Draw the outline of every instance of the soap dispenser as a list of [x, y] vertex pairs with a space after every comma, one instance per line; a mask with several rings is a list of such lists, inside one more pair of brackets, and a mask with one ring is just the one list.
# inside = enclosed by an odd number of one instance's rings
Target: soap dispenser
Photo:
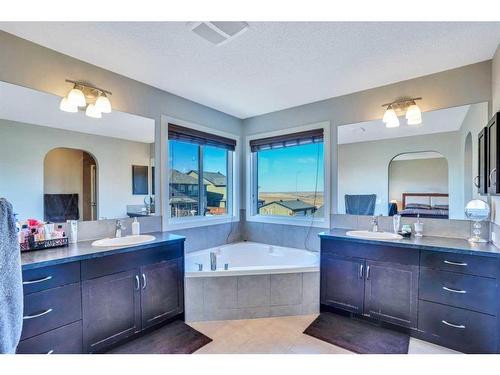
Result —
[[132, 235], [139, 235], [140, 233], [140, 224], [136, 216], [132, 224]]

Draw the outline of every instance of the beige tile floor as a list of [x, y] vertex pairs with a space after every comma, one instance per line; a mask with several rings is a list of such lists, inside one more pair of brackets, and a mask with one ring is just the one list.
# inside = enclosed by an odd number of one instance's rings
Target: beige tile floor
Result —
[[[318, 315], [308, 315], [304, 316], [297, 316], [240, 320], [197, 322], [188, 323], [193, 327], [213, 339], [212, 342], [198, 350], [195, 354], [348, 354], [353, 353], [342, 348], [322, 341], [302, 333], [307, 326], [315, 319]], [[458, 353], [449, 349], [416, 339], [410, 338], [409, 354], [435, 354]]]

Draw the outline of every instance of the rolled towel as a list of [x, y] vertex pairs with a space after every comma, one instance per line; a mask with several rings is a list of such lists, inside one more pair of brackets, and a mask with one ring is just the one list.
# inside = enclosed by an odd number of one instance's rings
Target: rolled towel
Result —
[[0, 353], [15, 353], [21, 334], [23, 318], [23, 294], [20, 252], [12, 206], [6, 199], [0, 197]]

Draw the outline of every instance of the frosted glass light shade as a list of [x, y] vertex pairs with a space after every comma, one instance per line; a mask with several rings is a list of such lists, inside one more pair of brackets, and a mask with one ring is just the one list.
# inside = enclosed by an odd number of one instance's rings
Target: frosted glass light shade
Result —
[[109, 100], [106, 96], [99, 96], [96, 101], [95, 103], [95, 107], [102, 113], [111, 113], [112, 109], [111, 108], [111, 104]]
[[85, 114], [89, 117], [94, 118], [101, 118], [102, 116], [101, 112], [98, 110], [94, 104], [89, 104], [87, 107]]
[[406, 113], [406, 117], [408, 125], [417, 125], [422, 123], [422, 117], [420, 108], [415, 104], [413, 104], [409, 106]]
[[73, 88], [69, 93], [67, 97], [70, 104], [70, 105], [78, 107], [85, 107], [86, 105], [86, 101], [85, 96], [82, 91], [76, 88]]
[[393, 109], [387, 109], [383, 117], [383, 121], [386, 125], [387, 128], [391, 128], [398, 127], [399, 125], [399, 120], [396, 113]]
[[71, 104], [68, 99], [69, 98], [65, 97], [61, 99], [60, 106], [59, 105], [60, 110], [67, 112], [75, 113], [78, 112], [78, 107]]

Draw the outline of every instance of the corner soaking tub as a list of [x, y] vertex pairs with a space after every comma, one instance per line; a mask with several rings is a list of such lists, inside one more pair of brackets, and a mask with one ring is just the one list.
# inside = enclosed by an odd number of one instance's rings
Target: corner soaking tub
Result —
[[[241, 319], [262, 317], [310, 314], [319, 312], [319, 253], [304, 250], [250, 242], [240, 242], [185, 254], [185, 308], [187, 321]], [[217, 253], [217, 269], [212, 272], [210, 266], [210, 252]]]

